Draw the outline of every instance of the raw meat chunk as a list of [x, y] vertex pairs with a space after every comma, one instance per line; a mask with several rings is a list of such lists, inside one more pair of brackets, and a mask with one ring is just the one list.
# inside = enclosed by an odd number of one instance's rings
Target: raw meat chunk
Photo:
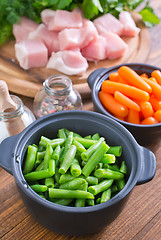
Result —
[[62, 30], [59, 34], [59, 38], [60, 48], [61, 50], [65, 50], [75, 48], [80, 48], [80, 49], [88, 45], [90, 42], [98, 37], [98, 33], [92, 21], [88, 20], [84, 20], [84, 23], [82, 28], [76, 29], [66, 29]]
[[63, 50], [65, 51], [60, 51], [56, 53], [53, 52], [51, 56], [47, 65], [47, 68], [50, 68], [55, 69], [65, 74], [70, 75], [81, 74], [85, 72], [87, 70], [88, 66], [87, 60], [82, 56], [79, 50]]
[[113, 60], [111, 59], [116, 59], [122, 57], [124, 55], [128, 48], [128, 46], [117, 34], [109, 32], [105, 33], [101, 35], [106, 38], [106, 56], [107, 58]]
[[28, 69], [36, 67], [45, 67], [47, 63], [48, 59], [48, 52], [46, 47], [44, 43], [39, 39], [33, 39], [31, 40], [29, 39], [15, 44], [15, 54], [17, 59], [19, 63], [22, 68], [27, 70]]
[[106, 59], [106, 41], [105, 37], [101, 36], [97, 36], [99, 37], [91, 42], [91, 43], [81, 50], [82, 55], [89, 61], [96, 61]]
[[29, 19], [25, 17], [21, 17], [20, 22], [19, 22], [15, 24], [13, 24], [13, 34], [16, 40], [16, 42], [20, 42], [27, 39], [30, 32], [34, 31], [38, 26], [38, 24], [30, 19]]
[[82, 22], [83, 20], [80, 12], [76, 11], [68, 12], [70, 11], [62, 10], [57, 10], [55, 14], [49, 22], [48, 24], [48, 28], [49, 30], [60, 31], [66, 28], [78, 28], [82, 27]]
[[49, 9], [44, 9], [41, 13], [41, 17], [42, 23], [46, 24], [47, 25], [48, 25], [51, 19], [55, 16], [56, 12], [56, 11]]
[[104, 15], [95, 19], [94, 22], [95, 25], [100, 35], [101, 34], [107, 32], [111, 32], [115, 33], [119, 35], [121, 35], [123, 27], [122, 23], [116, 18], [112, 15], [112, 14], [108, 13]]
[[136, 25], [130, 13], [126, 11], [122, 11], [119, 15], [119, 19], [122, 24], [123, 24], [123, 27], [122, 34], [120, 35], [130, 37], [135, 37], [140, 31], [141, 30], [137, 27], [136, 26]]
[[28, 37], [30, 39], [41, 39], [45, 44], [48, 50], [49, 56], [50, 56], [52, 51], [56, 52], [57, 51], [59, 50], [58, 33], [53, 31], [49, 31], [46, 25], [42, 24], [40, 24], [35, 31], [31, 32]]

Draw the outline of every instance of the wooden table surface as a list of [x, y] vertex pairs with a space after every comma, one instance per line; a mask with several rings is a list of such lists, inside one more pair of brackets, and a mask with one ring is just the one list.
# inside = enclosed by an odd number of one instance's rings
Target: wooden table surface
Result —
[[[156, 157], [157, 163], [157, 169], [156, 174], [153, 180], [145, 184], [135, 186], [131, 194], [127, 204], [117, 219], [108, 226], [101, 232], [91, 235], [82, 237], [68, 236], [63, 235], [52, 232], [39, 224], [33, 219], [24, 205], [17, 190], [17, 188], [13, 177], [1, 168], [0, 169], [0, 239], [13, 240], [42, 239], [46, 240], [53, 239], [66, 240], [83, 239], [87, 240], [91, 239], [93, 240], [98, 239], [103, 240], [107, 239], [112, 240], [131, 240], [129, 239], [138, 240], [161, 240], [161, 138], [157, 143], [148, 145], [146, 147], [153, 151]], [[151, 37], [151, 47], [150, 54], [146, 62], [156, 66], [161, 67], [161, 25], [158, 25], [149, 30]], [[161, 0], [151, 0], [149, 4], [154, 8], [156, 13], [161, 17]], [[34, 99], [20, 96], [26, 106], [27, 105], [32, 111], [33, 101]], [[93, 110], [91, 99], [84, 101], [84, 110]]]

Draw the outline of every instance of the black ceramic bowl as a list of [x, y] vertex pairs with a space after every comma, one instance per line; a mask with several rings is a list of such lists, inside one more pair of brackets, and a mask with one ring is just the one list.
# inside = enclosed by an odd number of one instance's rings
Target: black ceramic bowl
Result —
[[[139, 145], [135, 140], [129, 131], [120, 124], [108, 117], [98, 113], [78, 110], [79, 111], [67, 111], [51, 114], [37, 120], [27, 127], [24, 131], [17, 135], [5, 139], [0, 145], [0, 164], [5, 170], [13, 175], [24, 203], [31, 214], [39, 223], [45, 226], [53, 231], [71, 235], [82, 235], [89, 234], [100, 231], [116, 218], [120, 213], [125, 205], [132, 190], [136, 184], [143, 184], [153, 179], [156, 169], [156, 160], [154, 154], [146, 148]], [[58, 129], [65, 128], [78, 133], [84, 136], [98, 132], [100, 136], [104, 136], [108, 144], [112, 146], [121, 144], [123, 149], [122, 157], [125, 161], [128, 169], [127, 180], [125, 187], [120, 192], [107, 202], [93, 206], [79, 208], [75, 207], [63, 206], [55, 204], [42, 198], [31, 189], [26, 182], [22, 173], [22, 167], [24, 158], [28, 145], [34, 143], [38, 143], [42, 135], [51, 138], [56, 137]]]
[[130, 64], [123, 64], [108, 68], [101, 68], [96, 70], [90, 74], [87, 80], [88, 84], [92, 91], [92, 99], [94, 106], [94, 110], [111, 118], [122, 124], [124, 126], [131, 132], [139, 144], [143, 145], [151, 143], [157, 141], [160, 139], [161, 133], [161, 123], [156, 124], [152, 125], [148, 125], [134, 124], [123, 121], [115, 117], [106, 110], [101, 103], [99, 99], [98, 94], [99, 92], [103, 81], [108, 79], [110, 73], [115, 72], [119, 69], [120, 66], [124, 65], [128, 66], [138, 73], [139, 74], [146, 73], [149, 77], [153, 70], [158, 69], [161, 71], [161, 69], [157, 68], [157, 67], [146, 64], [132, 63], [128, 63]]

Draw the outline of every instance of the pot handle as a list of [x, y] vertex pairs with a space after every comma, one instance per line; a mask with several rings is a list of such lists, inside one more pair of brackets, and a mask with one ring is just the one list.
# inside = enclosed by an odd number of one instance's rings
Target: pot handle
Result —
[[156, 170], [156, 159], [154, 153], [148, 149], [144, 147], [140, 146], [141, 165], [141, 171], [140, 176], [137, 182], [138, 186], [139, 184], [143, 184], [147, 182], [148, 182], [154, 178]]
[[87, 79], [87, 82], [90, 88], [92, 89], [93, 88], [93, 84], [94, 84], [96, 78], [100, 78], [103, 74], [104, 76], [104, 74], [107, 70], [107, 68], [99, 68], [97, 69], [90, 74]]
[[14, 153], [13, 148], [15, 144], [18, 141], [16, 140], [18, 136], [16, 135], [13, 136], [9, 137], [3, 140], [1, 144], [0, 145], [0, 167], [1, 167], [5, 170], [10, 174], [12, 175], [11, 162], [12, 158], [14, 157]]

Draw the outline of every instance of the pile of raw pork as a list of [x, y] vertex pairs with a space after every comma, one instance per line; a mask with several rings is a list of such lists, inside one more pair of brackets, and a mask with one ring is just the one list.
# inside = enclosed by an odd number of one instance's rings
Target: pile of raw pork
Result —
[[68, 75], [78, 75], [84, 73], [88, 67], [88, 61], [97, 61], [107, 59], [116, 59], [122, 57], [128, 49], [128, 45], [120, 38], [124, 36], [129, 37], [134, 37], [139, 33], [140, 29], [136, 27], [135, 23], [132, 18], [129, 12], [122, 11], [119, 16], [119, 20], [109, 13], [103, 16], [99, 17], [93, 21], [88, 20], [84, 18], [79, 10], [74, 10], [71, 12], [63, 10], [57, 10], [55, 11], [46, 9], [41, 12], [41, 17], [42, 23], [38, 24], [31, 20], [24, 17], [21, 18], [21, 21], [13, 26], [13, 33], [16, 39], [15, 52], [16, 57], [21, 67], [25, 70], [36, 67], [45, 67], [54, 69]]

